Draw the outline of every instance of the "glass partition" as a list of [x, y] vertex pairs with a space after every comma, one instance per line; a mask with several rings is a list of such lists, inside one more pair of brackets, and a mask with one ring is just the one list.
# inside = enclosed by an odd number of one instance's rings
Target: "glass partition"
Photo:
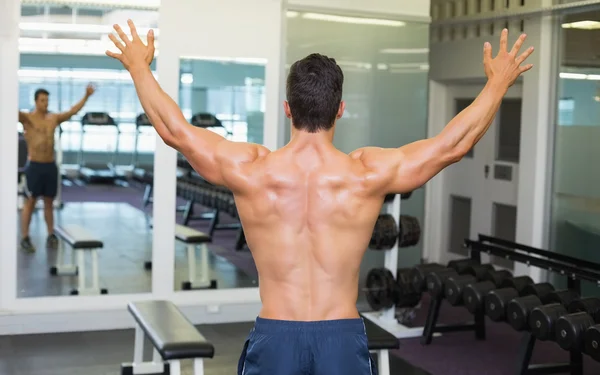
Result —
[[[550, 248], [568, 255], [600, 263], [600, 172], [595, 166], [600, 159], [600, 148], [597, 143], [600, 138], [600, 64], [597, 59], [600, 47], [597, 41], [600, 23], [600, 7], [589, 12], [566, 15], [561, 20], [562, 53], [560, 63], [555, 126], [554, 163], [552, 190], [550, 240]], [[582, 287], [584, 295], [600, 295], [597, 286], [583, 282]], [[565, 285], [563, 278], [553, 275], [556, 284]]]
[[[194, 290], [256, 287], [258, 283], [257, 272], [252, 256], [247, 248], [232, 193], [225, 188], [210, 184], [194, 171], [183, 155], [178, 155], [177, 199], [178, 211], [176, 232], [186, 227], [206, 234], [207, 242], [187, 243], [180, 239], [176, 240], [175, 253], [175, 290]], [[185, 116], [192, 125], [208, 129], [222, 135], [232, 141], [262, 143], [265, 107], [265, 61], [254, 59], [237, 59], [183, 58], [180, 62], [180, 77], [179, 104]]]
[[[429, 26], [426, 24], [393, 20], [349, 17], [336, 15], [288, 11], [287, 48], [287, 69], [294, 62], [312, 53], [320, 53], [336, 59], [345, 76], [343, 98], [347, 104], [344, 117], [338, 121], [334, 144], [345, 153], [364, 146], [398, 147], [426, 137], [427, 129], [426, 113], [427, 107]], [[422, 225], [424, 217], [424, 190], [419, 188], [408, 200], [402, 200], [402, 214], [412, 216]], [[415, 246], [399, 249], [399, 267], [409, 267], [421, 260], [421, 241]], [[368, 271], [383, 264], [383, 252], [368, 251], [363, 260], [361, 278], [365, 277]], [[290, 124], [286, 119], [286, 142], [289, 138]]]

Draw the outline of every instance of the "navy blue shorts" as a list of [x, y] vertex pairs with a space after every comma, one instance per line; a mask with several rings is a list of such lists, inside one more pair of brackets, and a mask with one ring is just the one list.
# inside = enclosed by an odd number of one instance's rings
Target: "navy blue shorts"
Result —
[[39, 197], [44, 197], [53, 198], [57, 195], [58, 185], [58, 170], [57, 166], [54, 162], [44, 163], [28, 161], [25, 167], [24, 173], [26, 178], [27, 188], [27, 196], [36, 198]]
[[377, 370], [368, 349], [368, 343], [363, 320], [359, 318], [310, 322], [289, 321], [265, 319], [258, 317], [245, 343], [238, 365], [238, 375], [302, 375], [306, 374], [317, 375], [377, 375]]

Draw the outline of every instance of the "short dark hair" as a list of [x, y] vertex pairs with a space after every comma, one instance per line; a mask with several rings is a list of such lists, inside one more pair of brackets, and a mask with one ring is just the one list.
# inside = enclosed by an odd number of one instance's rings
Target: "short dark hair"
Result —
[[287, 79], [286, 94], [293, 121], [294, 128], [312, 133], [331, 129], [335, 122], [341, 101], [344, 77], [341, 69], [334, 59], [320, 54], [314, 53], [294, 63], [291, 67]]
[[37, 101], [37, 100], [40, 95], [44, 95], [49, 96], [49, 92], [46, 90], [41, 88], [36, 90], [34, 96], [34, 100]]

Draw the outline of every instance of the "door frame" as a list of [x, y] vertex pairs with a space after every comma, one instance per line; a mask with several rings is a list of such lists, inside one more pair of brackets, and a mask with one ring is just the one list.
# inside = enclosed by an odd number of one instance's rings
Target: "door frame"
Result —
[[[424, 231], [427, 235], [423, 236], [423, 250], [422, 257], [425, 262], [447, 262], [448, 260], [460, 258], [460, 256], [447, 251], [449, 215], [449, 203], [445, 197], [446, 186], [445, 186], [447, 170], [443, 170], [425, 185], [425, 208]], [[446, 83], [430, 80], [429, 85], [428, 129], [428, 136], [433, 136], [439, 134], [449, 121], [449, 116], [454, 110], [454, 104], [452, 100], [453, 88], [458, 85], [477, 85], [474, 81]], [[509, 89], [505, 98], [522, 98], [522, 84], [518, 83]], [[481, 88], [485, 85], [482, 81]]]

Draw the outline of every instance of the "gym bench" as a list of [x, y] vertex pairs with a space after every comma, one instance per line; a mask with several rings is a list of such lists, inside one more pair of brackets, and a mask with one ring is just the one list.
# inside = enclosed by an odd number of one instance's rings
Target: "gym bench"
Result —
[[[180, 360], [187, 359], [194, 359], [194, 375], [204, 375], [204, 358], [214, 358], [214, 347], [181, 312], [171, 301], [158, 300], [160, 301], [146, 301], [129, 303], [128, 308], [136, 323], [135, 330], [134, 358], [133, 363], [125, 363], [121, 365], [121, 375], [156, 374], [182, 375]], [[153, 346], [153, 357], [151, 362], [144, 362], [144, 337], [148, 337]]]
[[370, 352], [376, 354], [378, 371], [379, 375], [390, 375], [390, 367], [389, 350], [398, 349], [400, 346], [399, 339], [367, 318], [363, 316], [363, 319], [368, 340], [368, 347]]
[[[211, 236], [196, 230], [182, 225], [176, 224], [175, 231], [175, 236], [177, 240], [185, 244], [187, 249], [188, 270], [189, 280], [182, 282], [182, 290], [203, 289], [217, 289], [217, 280], [213, 279], [209, 279], [210, 270], [209, 265], [209, 260], [207, 243], [210, 243], [212, 240]], [[197, 279], [196, 254], [197, 246], [200, 250], [200, 269], [200, 278]]]
[[[69, 275], [76, 275], [78, 280], [78, 288], [71, 291], [70, 295], [89, 295], [108, 294], [107, 289], [99, 288], [98, 258], [97, 254], [97, 250], [103, 247], [103, 242], [95, 237], [84, 228], [75, 224], [63, 226], [55, 226], [55, 235], [61, 240], [59, 246], [55, 266], [50, 268], [51, 275], [58, 275], [62, 276]], [[92, 268], [92, 284], [90, 288], [86, 287], [85, 256], [86, 251], [91, 254]], [[65, 243], [69, 245], [72, 249], [69, 263], [64, 263], [65, 259]], [[77, 265], [75, 265], [75, 255], [77, 252]]]

